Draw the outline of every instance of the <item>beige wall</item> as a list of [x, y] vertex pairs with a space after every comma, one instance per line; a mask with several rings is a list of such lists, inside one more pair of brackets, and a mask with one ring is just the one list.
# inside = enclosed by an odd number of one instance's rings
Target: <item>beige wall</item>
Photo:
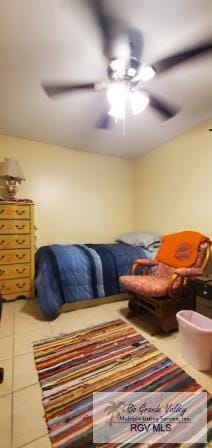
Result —
[[83, 152], [4, 136], [0, 136], [0, 163], [6, 157], [12, 157], [18, 159], [22, 170], [27, 180], [20, 185], [18, 197], [32, 198], [35, 203], [35, 222], [38, 229], [37, 234], [38, 238], [37, 245], [41, 245], [53, 243], [107, 242], [112, 241], [121, 233], [133, 230], [134, 225], [133, 216], [133, 163], [126, 160]]
[[209, 121], [160, 146], [159, 148], [144, 156], [139, 160], [135, 162], [135, 224], [136, 230], [146, 230], [158, 231], [163, 234], [186, 229], [192, 229], [205, 233], [212, 238], [212, 134], [207, 129], [212, 127], [212, 121]]
[[112, 241], [121, 233], [136, 230], [158, 231], [163, 234], [184, 229], [192, 229], [200, 231], [212, 237], [212, 138], [207, 129], [212, 126], [212, 122], [208, 122], [172, 140], [134, 162], [112, 157], [103, 156], [4, 136], [0, 136], [0, 163], [6, 157], [17, 158], [27, 179], [19, 188], [18, 197], [29, 197], [35, 201], [35, 222], [38, 229], [37, 234], [38, 238], [37, 245], [57, 243], [104, 242]]

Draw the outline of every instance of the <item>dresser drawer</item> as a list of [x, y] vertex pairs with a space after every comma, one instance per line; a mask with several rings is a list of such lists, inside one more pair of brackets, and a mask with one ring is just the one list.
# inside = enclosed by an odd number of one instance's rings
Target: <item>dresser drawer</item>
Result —
[[28, 278], [19, 278], [21, 279], [0, 280], [0, 291], [2, 294], [2, 295], [6, 294], [15, 293], [19, 293], [30, 290], [30, 279]]
[[[21, 236], [15, 235], [0, 235], [0, 249], [10, 249], [25, 248], [29, 248], [30, 246], [30, 235], [19, 235]], [[0, 253], [1, 255], [1, 251]]]
[[0, 202], [0, 218], [7, 219], [29, 219], [30, 217], [30, 207], [27, 205], [7, 204], [1, 204]]
[[33, 296], [32, 291], [22, 291], [20, 294], [16, 293], [12, 293], [6, 294], [4, 293], [3, 299], [6, 301], [11, 301], [15, 300], [20, 296], [26, 298], [33, 298]]
[[0, 280], [5, 279], [14, 279], [16, 278], [30, 276], [30, 264], [28, 263], [21, 263], [23, 264], [2, 265], [0, 267]]
[[17, 250], [19, 249], [15, 250], [0, 250], [0, 266], [3, 264], [21, 263], [25, 263], [30, 262], [30, 250], [28, 249], [23, 249]]
[[0, 218], [0, 234], [16, 234], [29, 233], [30, 231], [30, 221], [28, 220], [1, 220]]

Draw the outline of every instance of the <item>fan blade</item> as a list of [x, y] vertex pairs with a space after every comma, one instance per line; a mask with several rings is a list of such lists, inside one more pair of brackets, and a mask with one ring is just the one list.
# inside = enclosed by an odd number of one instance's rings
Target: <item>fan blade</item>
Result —
[[89, 0], [92, 9], [96, 17], [97, 22], [101, 31], [103, 35], [106, 40], [110, 38], [111, 36], [111, 29], [113, 25], [114, 21], [114, 19], [106, 14], [105, 9], [103, 6], [103, 4], [102, 0]]
[[79, 90], [94, 90], [97, 83], [93, 83], [77, 84], [63, 84], [59, 85], [55, 84], [49, 84], [44, 82], [43, 84], [42, 82], [42, 86], [45, 92], [49, 97], [53, 97], [59, 95], [73, 92]]
[[104, 42], [104, 50], [107, 56], [108, 47], [110, 47], [113, 34], [114, 33], [113, 28], [115, 25], [115, 20], [111, 17], [110, 17], [106, 14], [102, 4], [102, 0], [88, 0], [88, 3], [93, 11], [94, 14], [96, 18], [96, 21], [98, 25], [103, 36]]
[[152, 65], [153, 68], [158, 74], [163, 72], [175, 66], [185, 62], [201, 55], [212, 50], [212, 41], [209, 41], [204, 43], [200, 45], [186, 50], [175, 54], [175, 55], [170, 56], [159, 61], [153, 64]]
[[[109, 103], [108, 102], [105, 92], [101, 92], [99, 96], [98, 97], [98, 105], [94, 105], [94, 109], [96, 109], [100, 110], [100, 118], [99, 118], [97, 122], [94, 126], [97, 129], [101, 129], [106, 130], [112, 128], [114, 124], [114, 122], [113, 118], [109, 113], [111, 107]], [[100, 109], [98, 107], [100, 104]]]
[[113, 127], [114, 121], [113, 123], [113, 118], [107, 113], [105, 113], [99, 120], [96, 125], [95, 128], [98, 129], [106, 129], [104, 130], [111, 129]]
[[138, 30], [133, 28], [128, 30], [129, 40], [130, 48], [131, 58], [134, 58], [140, 61], [141, 56], [143, 48], [143, 38], [141, 32]]
[[155, 110], [159, 113], [164, 120], [167, 120], [173, 117], [178, 113], [180, 109], [177, 107], [170, 104], [169, 104], [163, 100], [160, 99], [154, 95], [148, 93], [149, 99], [150, 100], [149, 105]]
[[107, 58], [110, 59], [121, 57], [121, 55], [114, 53], [117, 39], [120, 43], [123, 39], [123, 44], [126, 40], [128, 47], [129, 57], [137, 59], [139, 62], [143, 46], [143, 39], [141, 34], [139, 30], [130, 27], [126, 21], [108, 15], [101, 0], [87, 0], [92, 8], [104, 40], [104, 52]]

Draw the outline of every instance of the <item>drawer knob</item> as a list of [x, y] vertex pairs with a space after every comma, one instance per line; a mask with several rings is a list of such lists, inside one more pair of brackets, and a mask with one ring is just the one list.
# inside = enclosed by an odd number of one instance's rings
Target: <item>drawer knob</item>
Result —
[[4, 209], [1, 209], [0, 212], [0, 214], [4, 213]]
[[25, 282], [20, 285], [19, 283], [16, 283], [16, 285], [19, 289], [23, 288], [26, 284]]
[[18, 274], [21, 274], [25, 272], [26, 270], [26, 268], [21, 269], [23, 270], [17, 268], [16, 271]]
[[20, 245], [22, 245], [26, 240], [25, 239], [21, 240], [20, 239], [16, 239], [16, 243]]
[[5, 257], [5, 255], [1, 255], [0, 258], [0, 260], [3, 260]]
[[0, 230], [2, 230], [5, 226], [3, 223], [0, 227]]
[[203, 290], [202, 293], [204, 296], [207, 296], [208, 293], [207, 290]]
[[4, 274], [5, 272], [5, 270], [1, 269], [0, 270], [0, 276]]
[[23, 230], [25, 227], [25, 225], [18, 225], [17, 223], [16, 228], [19, 230]]
[[7, 291], [8, 290], [9, 292], [10, 288], [8, 287], [7, 287], [4, 283], [1, 288], [3, 288], [1, 289]]
[[16, 254], [16, 258], [21, 259], [23, 259], [25, 256], [25, 254]]
[[3, 245], [5, 242], [5, 240], [1, 240], [0, 243], [0, 245]]
[[16, 210], [16, 214], [20, 216], [24, 214], [26, 212], [23, 210], [19, 211], [21, 210]]

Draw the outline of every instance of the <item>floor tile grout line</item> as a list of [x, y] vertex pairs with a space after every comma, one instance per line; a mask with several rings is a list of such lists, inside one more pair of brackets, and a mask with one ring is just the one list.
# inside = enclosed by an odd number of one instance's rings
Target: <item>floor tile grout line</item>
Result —
[[12, 355], [8, 358], [0, 358], [0, 364], [5, 361], [13, 360], [13, 356]]
[[47, 433], [43, 435], [42, 436], [32, 440], [31, 441], [26, 443], [27, 444], [22, 445], [19, 447], [17, 448], [24, 448], [31, 444], [32, 443], [33, 443], [40, 440], [45, 437], [47, 436], [45, 435], [49, 435], [47, 431]]
[[12, 390], [11, 392], [0, 395], [0, 399], [4, 397], [11, 396], [12, 396]]
[[5, 339], [6, 338], [14, 336], [11, 334], [10, 335], [2, 336], [0, 336], [0, 342], [1, 340], [1, 339]]
[[20, 357], [26, 355], [33, 354], [33, 353], [32, 349], [31, 351], [27, 351], [22, 353], [17, 353], [19, 354], [14, 355], [14, 359], [18, 357]]
[[39, 385], [39, 379], [36, 383], [30, 384], [23, 387], [14, 391], [14, 393], [18, 393], [29, 388], [33, 386], [35, 386]]
[[38, 384], [39, 384], [39, 380], [37, 381], [32, 383], [27, 385], [28, 386], [21, 387], [17, 389], [14, 390], [14, 394], [16, 392], [19, 392], [28, 388], [32, 386], [34, 386]]

